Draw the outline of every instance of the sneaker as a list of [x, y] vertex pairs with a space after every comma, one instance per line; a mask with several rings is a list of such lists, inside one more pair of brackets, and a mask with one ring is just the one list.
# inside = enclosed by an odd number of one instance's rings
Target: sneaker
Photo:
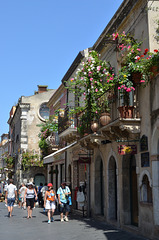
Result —
[[61, 222], [64, 222], [64, 219], [62, 217]]
[[10, 217], [10, 212], [8, 212], [8, 217]]
[[52, 216], [51, 218], [51, 222], [54, 222], [54, 220]]
[[67, 223], [69, 221], [67, 216], [66, 215], [64, 219]]
[[48, 220], [48, 224], [50, 224], [50, 220]]

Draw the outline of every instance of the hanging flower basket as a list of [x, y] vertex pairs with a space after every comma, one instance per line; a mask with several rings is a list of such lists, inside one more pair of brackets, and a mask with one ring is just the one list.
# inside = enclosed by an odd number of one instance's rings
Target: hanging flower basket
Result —
[[107, 112], [103, 113], [102, 113], [100, 118], [100, 122], [102, 126], [104, 126], [110, 123], [111, 119], [110, 117], [110, 113], [105, 113]]
[[118, 107], [118, 108], [120, 115], [121, 118], [133, 118], [134, 116], [134, 106], [122, 106]]

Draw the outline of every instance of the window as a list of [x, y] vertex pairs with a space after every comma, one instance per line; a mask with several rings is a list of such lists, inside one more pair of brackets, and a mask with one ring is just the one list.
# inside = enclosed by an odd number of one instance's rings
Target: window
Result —
[[45, 103], [41, 104], [41, 105], [39, 109], [39, 115], [42, 120], [46, 120], [49, 119], [50, 112], [49, 107], [47, 107], [46, 103]]
[[148, 176], [145, 174], [143, 177], [141, 189], [141, 201], [143, 202], [152, 203], [152, 188], [150, 186]]

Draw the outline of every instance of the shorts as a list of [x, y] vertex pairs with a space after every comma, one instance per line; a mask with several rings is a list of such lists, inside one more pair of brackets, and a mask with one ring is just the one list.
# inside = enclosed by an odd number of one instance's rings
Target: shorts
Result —
[[47, 200], [46, 201], [45, 209], [48, 210], [52, 209], [55, 210], [56, 208], [56, 206], [55, 201], [51, 201]]
[[7, 206], [12, 207], [13, 207], [13, 206], [15, 202], [15, 198], [7, 198]]
[[70, 212], [70, 208], [69, 204], [65, 203], [62, 203], [59, 205], [59, 209], [60, 213]]
[[26, 204], [27, 208], [29, 205], [31, 209], [34, 208], [34, 201], [35, 203], [34, 198], [26, 198]]

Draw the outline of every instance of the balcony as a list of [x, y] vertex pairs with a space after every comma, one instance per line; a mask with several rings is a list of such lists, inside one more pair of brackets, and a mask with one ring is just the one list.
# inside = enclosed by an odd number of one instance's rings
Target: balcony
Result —
[[[126, 141], [130, 139], [135, 141], [139, 139], [140, 133], [140, 129], [141, 121], [139, 111], [139, 105], [137, 99], [138, 99], [137, 94], [137, 89], [134, 94], [131, 93], [132, 95], [130, 99], [131, 106], [124, 106], [122, 100], [116, 97], [116, 98], [115, 102], [114, 100], [110, 102], [110, 112], [109, 119], [104, 123], [106, 124], [101, 123], [101, 119], [100, 117], [98, 121], [96, 121], [96, 125], [97, 129], [96, 128], [94, 133], [92, 132], [93, 128], [91, 124], [90, 122], [89, 126], [85, 126], [85, 128], [83, 134], [80, 134], [80, 138], [79, 141], [80, 145], [88, 149], [92, 149], [97, 146], [101, 145], [103, 141]], [[78, 127], [80, 123], [81, 124], [79, 120], [78, 122]], [[87, 135], [86, 137], [86, 133], [87, 131]]]
[[73, 141], [77, 139], [77, 130], [76, 126], [77, 126], [76, 122], [77, 122], [75, 118], [68, 113], [72, 111], [70, 110], [73, 108], [67, 107], [66, 107], [64, 111], [64, 115], [62, 116], [59, 115], [58, 120], [58, 132], [60, 139], [61, 139], [68, 142], [68, 143]]

